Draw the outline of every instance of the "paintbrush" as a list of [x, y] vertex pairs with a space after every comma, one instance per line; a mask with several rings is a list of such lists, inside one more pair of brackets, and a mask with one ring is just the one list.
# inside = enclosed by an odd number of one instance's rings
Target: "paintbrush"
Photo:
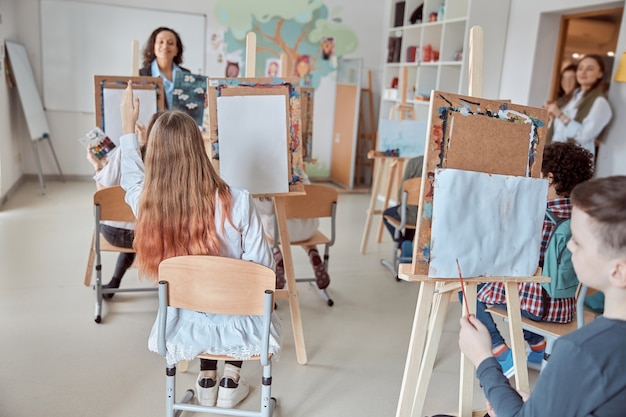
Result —
[[460, 265], [458, 259], [456, 259], [457, 266], [461, 288], [462, 293], [465, 307], [468, 319], [469, 319], [470, 313], [466, 296], [465, 289], [462, 276]]

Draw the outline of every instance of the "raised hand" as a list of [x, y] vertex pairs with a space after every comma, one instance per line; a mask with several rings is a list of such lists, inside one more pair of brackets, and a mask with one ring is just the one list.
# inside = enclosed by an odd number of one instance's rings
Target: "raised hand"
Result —
[[122, 95], [121, 104], [120, 104], [122, 123], [122, 133], [124, 134], [135, 133], [135, 128], [137, 120], [138, 120], [140, 104], [138, 98], [133, 98], [132, 83], [129, 79], [127, 86]]

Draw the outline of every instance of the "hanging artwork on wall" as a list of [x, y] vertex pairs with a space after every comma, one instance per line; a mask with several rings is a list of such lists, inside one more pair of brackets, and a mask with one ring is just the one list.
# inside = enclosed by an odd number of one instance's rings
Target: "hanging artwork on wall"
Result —
[[280, 60], [278, 59], [268, 59], [266, 60], [265, 69], [265, 76], [268, 77], [274, 78], [280, 76], [281, 72], [280, 64]]
[[321, 53], [322, 59], [327, 60], [331, 58], [334, 54], [334, 38], [330, 37], [324, 37], [321, 43]]

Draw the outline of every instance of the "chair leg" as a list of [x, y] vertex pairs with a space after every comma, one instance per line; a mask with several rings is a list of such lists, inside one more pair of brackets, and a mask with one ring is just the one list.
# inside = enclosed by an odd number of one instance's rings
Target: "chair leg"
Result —
[[394, 244], [392, 260], [390, 261], [386, 259], [380, 259], [380, 263], [392, 272], [397, 281], [398, 279], [399, 281], [398, 274], [399, 260], [398, 256], [398, 252], [400, 248], [400, 244], [398, 241], [394, 241]]
[[267, 365], [263, 366], [263, 374], [261, 383], [261, 417], [271, 417], [274, 411], [276, 403], [276, 399], [271, 396], [271, 386], [272, 382], [271, 367], [271, 361]]
[[102, 267], [99, 256], [97, 256], [97, 264], [95, 268], [96, 270], [96, 282], [94, 286], [95, 302], [95, 323], [101, 323], [102, 317], [102, 304], [103, 300], [102, 287]]
[[165, 413], [166, 417], [174, 417], [176, 413], [174, 409], [175, 397], [175, 390], [176, 380], [175, 382], [176, 374], [176, 366], [172, 367], [167, 367], [166, 370], [166, 405], [166, 411]]
[[550, 337], [545, 337], [546, 342], [546, 346], [543, 359], [541, 364], [541, 368], [540, 373], [544, 370], [548, 360], [551, 354], [551, 352], [555, 339]]

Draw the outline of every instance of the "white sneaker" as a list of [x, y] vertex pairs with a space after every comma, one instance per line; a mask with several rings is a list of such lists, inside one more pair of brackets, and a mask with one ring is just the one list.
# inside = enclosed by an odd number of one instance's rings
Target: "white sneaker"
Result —
[[[211, 378], [203, 378], [196, 381], [197, 397], [198, 402], [200, 405], [213, 407], [216, 405], [216, 401], [218, 393], [218, 386], [217, 381]], [[204, 387], [200, 384], [202, 380], [203, 385], [209, 385]]]
[[241, 377], [238, 383], [235, 383], [233, 379], [228, 377], [223, 377], [220, 382], [220, 384], [217, 401], [217, 407], [226, 408], [233, 408], [246, 398], [249, 392], [249, 386]]

